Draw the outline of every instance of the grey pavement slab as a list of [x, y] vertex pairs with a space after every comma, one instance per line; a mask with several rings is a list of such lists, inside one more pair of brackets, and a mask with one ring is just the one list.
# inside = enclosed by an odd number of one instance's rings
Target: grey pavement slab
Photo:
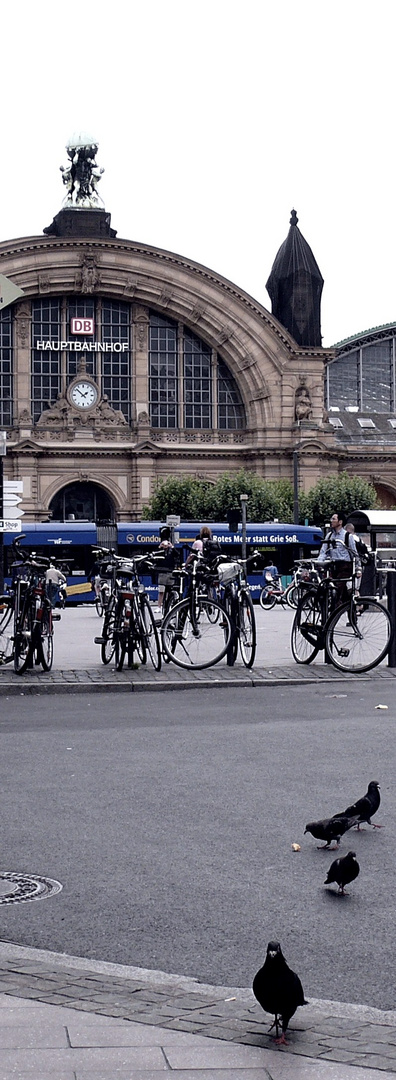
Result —
[[263, 1077], [267, 1080], [390, 1080], [396, 1074], [396, 1012], [331, 1001], [313, 1001], [293, 1017], [288, 1034], [288, 1046], [279, 1048], [268, 1033], [271, 1020], [258, 1006], [250, 989], [208, 986], [185, 977], [51, 953], [0, 942], [0, 1080], [50, 1080], [118, 1080], [136, 1080], [173, 1073], [179, 1078], [225, 1077], [234, 1080]]

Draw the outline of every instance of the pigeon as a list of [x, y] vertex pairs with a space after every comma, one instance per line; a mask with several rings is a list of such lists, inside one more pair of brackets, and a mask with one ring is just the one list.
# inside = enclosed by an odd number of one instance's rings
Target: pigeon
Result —
[[[288, 966], [283, 955], [280, 943], [276, 941], [269, 941], [267, 948], [267, 952], [264, 964], [255, 975], [253, 982], [253, 993], [264, 1011], [275, 1015], [275, 1019], [270, 1029], [276, 1027], [276, 1043], [287, 1045], [285, 1034], [290, 1020], [298, 1007], [309, 1003], [305, 999], [302, 985], [298, 976]], [[279, 1036], [279, 1029], [281, 1025], [283, 1035]]]
[[374, 780], [369, 783], [367, 791], [365, 795], [350, 806], [344, 812], [345, 815], [356, 815], [357, 819], [357, 828], [359, 829], [360, 823], [366, 823], [371, 825], [375, 828], [381, 828], [382, 826], [371, 822], [371, 818], [379, 808], [380, 802], [379, 782]]
[[356, 858], [356, 853], [350, 850], [344, 857], [334, 860], [330, 867], [324, 884], [327, 885], [333, 883], [337, 883], [339, 887], [339, 893], [344, 895], [346, 885], [354, 880], [360, 872], [360, 868]]
[[330, 818], [308, 823], [305, 828], [304, 834], [308, 832], [317, 839], [326, 841], [320, 849], [329, 849], [332, 841], [336, 841], [336, 847], [338, 847], [342, 835], [356, 824], [358, 819], [357, 814], [353, 816], [347, 813], [336, 815]]

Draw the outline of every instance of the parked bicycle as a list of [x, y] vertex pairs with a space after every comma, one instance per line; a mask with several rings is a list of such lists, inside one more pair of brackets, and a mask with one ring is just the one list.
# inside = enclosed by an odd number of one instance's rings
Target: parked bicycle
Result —
[[273, 608], [278, 604], [285, 607], [290, 606], [294, 606], [292, 600], [294, 593], [295, 586], [293, 581], [285, 590], [280, 579], [276, 580], [269, 571], [264, 571], [265, 584], [260, 593], [259, 599], [260, 605], [264, 610], [269, 610]]
[[13, 545], [18, 562], [13, 566], [14, 576], [14, 607], [13, 650], [14, 672], [21, 674], [34, 664], [41, 664], [44, 671], [50, 671], [53, 661], [53, 648], [54, 622], [60, 620], [61, 614], [53, 610], [58, 595], [65, 588], [66, 578], [51, 559], [36, 556], [34, 552], [30, 554], [22, 550], [19, 545], [22, 535]]
[[233, 562], [222, 562], [218, 564], [217, 569], [218, 578], [223, 591], [222, 604], [229, 617], [232, 627], [232, 635], [227, 650], [227, 666], [233, 666], [236, 660], [239, 649], [243, 663], [248, 669], [253, 666], [256, 653], [256, 625], [254, 609], [246, 576], [246, 561], [237, 559]]
[[[93, 587], [95, 594], [95, 607], [98, 615], [101, 619], [105, 612], [109, 602], [111, 594], [111, 586], [112, 566], [108, 566], [107, 559], [102, 562], [98, 563], [99, 571], [95, 576], [93, 580]], [[100, 549], [93, 549], [93, 554], [97, 560], [100, 555]]]
[[0, 665], [8, 663], [13, 660], [13, 639], [12, 624], [14, 609], [15, 594], [13, 590], [9, 590], [8, 592], [0, 596]]
[[316, 565], [316, 560], [310, 559], [300, 559], [295, 562], [293, 569], [293, 576], [292, 581], [285, 591], [287, 592], [287, 602], [290, 607], [297, 608], [298, 603], [304, 593], [313, 585], [319, 584], [321, 577]]
[[357, 580], [353, 562], [351, 577], [345, 585], [349, 590], [349, 597], [347, 601], [340, 600], [340, 580], [331, 577], [332, 566], [324, 564], [324, 577], [318, 585], [308, 589], [299, 601], [291, 631], [291, 645], [293, 656], [297, 663], [306, 664], [312, 662], [320, 650], [324, 650], [328, 659], [341, 671], [359, 673], [370, 670], [381, 662], [387, 654], [392, 638], [392, 622], [386, 607], [375, 598], [360, 596], [356, 590]]
[[121, 672], [126, 658], [129, 667], [133, 666], [135, 653], [142, 664], [146, 664], [148, 657], [156, 671], [161, 669], [161, 648], [155, 620], [145, 588], [139, 577], [138, 568], [150, 568], [149, 556], [139, 556], [132, 559], [124, 559], [108, 551], [108, 565], [112, 570], [113, 577], [111, 593], [105, 612], [101, 636], [95, 637], [93, 641], [101, 645], [101, 659], [104, 664], [109, 664], [114, 656], [116, 669]]
[[185, 581], [187, 581], [187, 595], [168, 610], [162, 624], [161, 633], [163, 652], [166, 657], [180, 667], [202, 669], [216, 664], [225, 656], [232, 637], [232, 625], [228, 614], [221, 603], [208, 594], [208, 588], [218, 581], [217, 569], [209, 565], [201, 553], [195, 552], [188, 569], [183, 571]]

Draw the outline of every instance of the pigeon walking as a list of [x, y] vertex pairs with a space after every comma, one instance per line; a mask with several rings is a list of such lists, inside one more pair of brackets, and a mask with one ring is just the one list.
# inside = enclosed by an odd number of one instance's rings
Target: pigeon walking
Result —
[[359, 875], [360, 868], [356, 858], [356, 853], [350, 850], [344, 857], [334, 860], [330, 867], [324, 884], [327, 885], [333, 883], [337, 883], [339, 887], [339, 893], [344, 895], [346, 885], [353, 881]]
[[371, 818], [378, 810], [380, 803], [380, 791], [378, 781], [373, 780], [369, 783], [367, 791], [365, 795], [350, 806], [344, 811], [344, 815], [356, 815], [357, 819], [357, 826], [358, 830], [361, 823], [366, 823], [371, 825], [375, 828], [381, 828], [382, 826], [372, 822]]
[[339, 845], [341, 836], [356, 824], [358, 819], [357, 815], [352, 816], [345, 813], [330, 818], [308, 823], [305, 828], [304, 834], [308, 832], [315, 838], [320, 840], [324, 840], [325, 844], [320, 846], [320, 850], [329, 849], [332, 842], [335, 841], [336, 849]]
[[[298, 1007], [309, 1003], [305, 999], [302, 985], [298, 975], [289, 968], [282, 953], [280, 943], [276, 941], [268, 942], [266, 958], [264, 964], [255, 975], [253, 982], [253, 992], [264, 1011], [273, 1014], [275, 1018], [270, 1030], [275, 1026], [277, 1043], [287, 1045], [285, 1034], [290, 1020]], [[279, 1027], [283, 1028], [282, 1033], [279, 1037]]]

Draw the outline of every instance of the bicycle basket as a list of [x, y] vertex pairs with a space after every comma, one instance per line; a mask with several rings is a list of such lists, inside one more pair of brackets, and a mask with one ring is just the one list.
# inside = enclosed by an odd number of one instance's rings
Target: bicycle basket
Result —
[[219, 581], [223, 584], [227, 584], [234, 579], [239, 575], [240, 569], [239, 564], [235, 562], [226, 562], [218, 564], [216, 573]]

